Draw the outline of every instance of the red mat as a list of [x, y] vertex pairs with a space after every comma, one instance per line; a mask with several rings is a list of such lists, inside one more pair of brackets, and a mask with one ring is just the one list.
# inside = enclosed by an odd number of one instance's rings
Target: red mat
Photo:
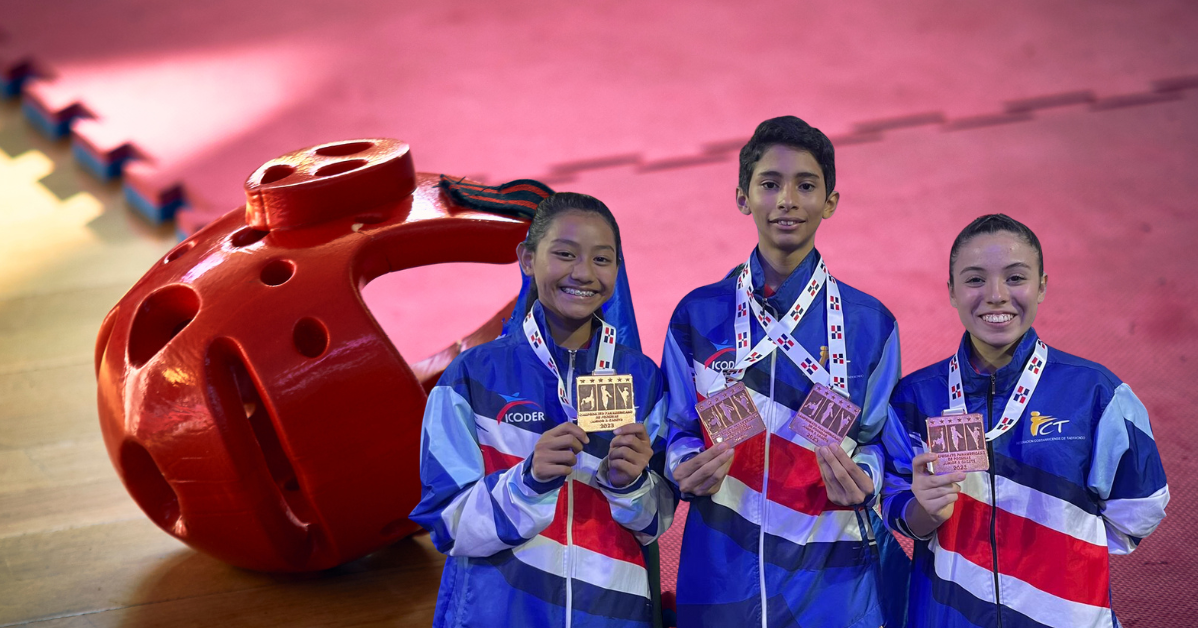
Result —
[[[818, 241], [836, 276], [883, 299], [900, 320], [905, 371], [946, 357], [962, 333], [944, 292], [946, 258], [953, 235], [975, 215], [1002, 210], [1032, 225], [1044, 243], [1050, 283], [1037, 328], [1053, 346], [1100, 361], [1130, 383], [1150, 410], [1173, 496], [1164, 525], [1131, 556], [1114, 558], [1114, 604], [1126, 627], [1196, 624], [1196, 438], [1197, 250], [1196, 3], [1111, 4], [1023, 2], [987, 5], [926, 1], [902, 5], [761, 3], [754, 6], [701, 3], [574, 5], [362, 2], [336, 8], [318, 2], [104, 3], [0, 1], [0, 72], [25, 58], [57, 72], [57, 80], [34, 85], [27, 97], [50, 110], [78, 103], [98, 117], [80, 133], [98, 145], [132, 143], [149, 159], [137, 168], [140, 184], [159, 190], [181, 183], [192, 206], [191, 225], [241, 204], [241, 180], [263, 161], [301, 146], [360, 136], [394, 136], [412, 142], [417, 168], [496, 180], [545, 176], [557, 187], [596, 194], [612, 207], [623, 227], [633, 291], [647, 355], [659, 357], [669, 312], [688, 289], [721, 276], [753, 247], [754, 229], [732, 206], [736, 149], [762, 117], [796, 112], [836, 138], [842, 203]], [[516, 268], [427, 268], [379, 279], [364, 291], [369, 304], [411, 362], [475, 327], [517, 290]], [[438, 291], [433, 307], [416, 307], [402, 295]]]

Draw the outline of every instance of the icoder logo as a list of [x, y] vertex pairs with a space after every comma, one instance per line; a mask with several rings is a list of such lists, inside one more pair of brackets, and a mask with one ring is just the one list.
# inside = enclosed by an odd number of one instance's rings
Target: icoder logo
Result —
[[733, 347], [729, 347], [721, 349], [708, 358], [705, 362], [705, 367], [719, 372], [732, 371], [736, 365], [735, 361], [736, 353]]
[[544, 411], [535, 401], [521, 399], [515, 395], [501, 395], [507, 402], [496, 415], [497, 422], [514, 423], [526, 423], [539, 422], [545, 419]]

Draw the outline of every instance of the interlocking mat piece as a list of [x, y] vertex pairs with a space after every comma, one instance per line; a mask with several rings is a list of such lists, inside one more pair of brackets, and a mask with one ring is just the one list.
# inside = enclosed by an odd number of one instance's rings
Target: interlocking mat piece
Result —
[[280, 149], [355, 136], [396, 136], [424, 148], [420, 160], [433, 171], [468, 172], [502, 180], [570, 171], [570, 165], [635, 154], [649, 168], [697, 162], [702, 146], [745, 137], [754, 121], [783, 112], [802, 112], [833, 136], [966, 118], [975, 125], [1006, 113], [1002, 103], [1092, 90], [1099, 98], [1146, 90], [1150, 80], [1195, 75], [1195, 4], [1165, 1], [1136, 8], [1076, 1], [1049, 5], [1028, 0], [997, 7], [928, 0], [889, 8], [848, 3], [809, 6], [775, 0], [751, 10], [721, 2], [543, 6], [530, 3], [396, 3], [372, 0], [334, 11], [316, 1], [161, 3], [149, 8], [135, 0], [71, 4], [0, 1], [0, 24], [11, 34], [1, 50], [55, 69], [58, 99], [29, 84], [30, 114], [52, 132], [86, 111], [97, 120], [78, 131], [81, 149], [105, 175], [120, 167], [124, 143], [154, 162], [129, 187], [130, 198], [154, 220], [186, 201], [195, 228], [240, 203], [230, 186]]

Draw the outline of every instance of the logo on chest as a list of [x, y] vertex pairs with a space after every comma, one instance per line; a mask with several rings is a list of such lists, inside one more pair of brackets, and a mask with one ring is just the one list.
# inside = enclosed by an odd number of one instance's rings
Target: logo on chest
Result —
[[520, 399], [514, 396], [501, 395], [507, 402], [496, 415], [497, 423], [501, 422], [517, 424], [540, 422], [545, 419], [545, 414], [540, 405], [533, 401]]
[[1030, 433], [1032, 437], [1062, 435], [1064, 426], [1069, 423], [1070, 419], [1061, 419], [1051, 416], [1043, 415], [1036, 411], [1030, 413]]

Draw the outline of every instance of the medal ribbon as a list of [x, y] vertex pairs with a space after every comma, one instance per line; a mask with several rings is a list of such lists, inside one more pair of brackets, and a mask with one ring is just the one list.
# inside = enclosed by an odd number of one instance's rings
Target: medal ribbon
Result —
[[[829, 273], [822, 259], [818, 259], [817, 268], [793, 305], [781, 321], [776, 319], [753, 298], [750, 260], [744, 265], [738, 279], [736, 291], [735, 329], [737, 361], [733, 369], [726, 372], [726, 379], [740, 380], [744, 375], [745, 369], [766, 357], [778, 347], [815, 383], [828, 383], [829, 387], [848, 398], [848, 369], [846, 365], [846, 346], [843, 315], [839, 289], [836, 281]], [[792, 337], [792, 333], [811, 305], [823, 285], [826, 289], [827, 330], [830, 367], [828, 371], [798, 342]], [[749, 345], [751, 336], [750, 323], [751, 312], [766, 332], [765, 337], [751, 349]]]
[[[1047, 345], [1039, 339], [1036, 343], [1032, 354], [1027, 361], [1012, 396], [1009, 398], [999, 423], [985, 434], [985, 440], [990, 441], [994, 440], [1008, 431], [1016, 424], [1024, 413], [1025, 408], [1039, 381], [1046, 362], [1048, 351]], [[967, 410], [962, 382], [960, 366], [956, 354], [951, 358], [949, 366], [948, 385], [950, 411], [966, 414]]]
[[[531, 309], [523, 321], [523, 329], [529, 344], [542, 363], [554, 374], [557, 380], [558, 398], [567, 416], [571, 421], [575, 420], [577, 413], [568, 396], [566, 387], [558, 370], [556, 364], [547, 347], [547, 342], [538, 328]], [[615, 327], [601, 320], [602, 327], [601, 340], [598, 348], [594, 371], [607, 370], [613, 370], [613, 358], [615, 347]]]

